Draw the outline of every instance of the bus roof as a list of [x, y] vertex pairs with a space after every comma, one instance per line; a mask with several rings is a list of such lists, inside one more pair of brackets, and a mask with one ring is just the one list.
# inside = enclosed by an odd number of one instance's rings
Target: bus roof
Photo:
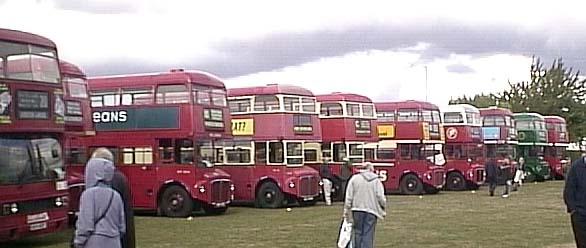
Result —
[[372, 100], [366, 96], [350, 93], [332, 92], [334, 93], [326, 94], [316, 95], [317, 101], [348, 101], [355, 102], [368, 103], [372, 103]]
[[407, 100], [403, 101], [383, 102], [376, 102], [375, 105], [377, 111], [382, 111], [400, 109], [398, 108], [411, 109], [422, 109], [439, 110], [438, 106], [434, 104], [427, 102], [423, 101], [411, 100]]
[[60, 59], [59, 66], [60, 70], [62, 75], [67, 75], [75, 77], [86, 78], [86, 76], [84, 72], [77, 66], [71, 63], [61, 60]]
[[494, 106], [490, 106], [492, 107], [485, 108], [481, 108], [479, 109], [481, 116], [494, 115], [503, 115], [512, 116], [513, 114], [511, 110], [507, 108], [498, 107]]
[[265, 86], [246, 87], [240, 88], [234, 88], [228, 89], [228, 96], [233, 97], [243, 96], [262, 95], [269, 95], [284, 94], [291, 95], [308, 96], [313, 97], [314, 95], [311, 91], [302, 87], [292, 85], [284, 84], [269, 84]]
[[171, 83], [186, 82], [197, 83], [197, 84], [220, 88], [225, 88], [224, 83], [219, 78], [212, 74], [201, 71], [177, 69], [173, 69], [168, 72], [164, 72], [140, 74], [130, 74], [93, 77], [89, 78], [90, 84], [90, 89], [112, 88], [117, 87], [149, 86], [149, 84], [158, 83], [167, 84]]
[[4, 29], [0, 28], [0, 40], [11, 41], [28, 44], [33, 44], [52, 48], [56, 50], [56, 44], [49, 39], [42, 36], [26, 32], [8, 29]]
[[49, 47], [55, 49], [57, 48], [57, 45], [51, 40], [42, 36], [21, 31], [9, 29], [0, 28], [0, 40], [10, 41], [14, 41], [27, 44], [33, 44], [41, 46]]
[[465, 112], [476, 113], [480, 113], [480, 110], [474, 106], [469, 104], [452, 104], [441, 108], [441, 111], [444, 112]]
[[514, 116], [516, 121], [518, 121], [522, 119], [535, 119], [544, 120], [544, 116], [538, 113], [527, 112], [524, 112], [520, 113], [514, 113], [513, 116]]
[[566, 121], [563, 117], [559, 116], [544, 116], [545, 121], [549, 123], [566, 123]]

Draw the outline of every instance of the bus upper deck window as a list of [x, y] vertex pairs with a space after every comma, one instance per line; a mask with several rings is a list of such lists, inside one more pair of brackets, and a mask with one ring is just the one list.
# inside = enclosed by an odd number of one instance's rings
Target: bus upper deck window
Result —
[[298, 97], [284, 97], [283, 99], [284, 107], [285, 111], [294, 111], [298, 112], [300, 109], [300, 98]]
[[314, 113], [316, 110], [316, 103], [315, 99], [309, 98], [302, 98], [302, 111], [305, 112], [309, 112]]
[[161, 85], [157, 88], [156, 99], [157, 104], [168, 104], [185, 103], [189, 103], [189, 99], [190, 100], [186, 85]]
[[343, 115], [343, 109], [341, 104], [339, 103], [322, 103], [320, 109], [321, 115], [328, 116], [339, 116]]
[[358, 104], [347, 104], [347, 114], [350, 116], [360, 116], [360, 105]]
[[374, 117], [374, 108], [372, 104], [364, 104], [362, 105], [363, 115], [366, 117]]

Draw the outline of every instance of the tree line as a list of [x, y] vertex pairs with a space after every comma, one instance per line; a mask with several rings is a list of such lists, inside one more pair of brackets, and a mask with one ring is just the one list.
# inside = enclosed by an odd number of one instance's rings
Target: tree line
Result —
[[508, 108], [515, 112], [535, 112], [545, 115], [556, 115], [565, 118], [568, 124], [568, 129], [571, 141], [577, 141], [586, 136], [586, 80], [579, 76], [580, 71], [575, 71], [570, 67], [566, 67], [561, 58], [554, 60], [550, 68], [546, 68], [539, 59], [533, 59], [531, 67], [531, 81], [513, 82], [508, 82], [509, 88], [501, 92], [486, 94], [477, 94], [471, 97], [465, 95], [449, 101], [450, 104], [457, 104], [464, 103], [471, 104], [479, 108], [483, 108], [491, 106], [496, 106]]

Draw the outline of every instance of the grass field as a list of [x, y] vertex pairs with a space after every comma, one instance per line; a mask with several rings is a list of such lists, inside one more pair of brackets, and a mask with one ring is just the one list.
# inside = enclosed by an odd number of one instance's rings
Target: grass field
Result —
[[[515, 192], [508, 198], [488, 197], [486, 186], [474, 192], [441, 192], [437, 195], [411, 196], [388, 196], [388, 217], [377, 225], [376, 236], [376, 247], [573, 247], [573, 236], [562, 198], [563, 181], [555, 181], [543, 183], [523, 185], [520, 192]], [[290, 213], [281, 208], [276, 210], [239, 207], [231, 207], [224, 216], [197, 216], [191, 220], [144, 216], [136, 217], [138, 247], [152, 248], [173, 247], [334, 247], [341, 218], [342, 204], [338, 203], [328, 207], [319, 202], [316, 207], [294, 208]], [[27, 247], [41, 247], [48, 248], [67, 247], [70, 231], [29, 239], [3, 245], [10, 248]]]

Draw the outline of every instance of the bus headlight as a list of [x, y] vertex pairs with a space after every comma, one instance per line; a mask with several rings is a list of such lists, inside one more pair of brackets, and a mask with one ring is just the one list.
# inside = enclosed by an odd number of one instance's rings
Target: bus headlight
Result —
[[3, 209], [2, 207], [3, 215], [5, 215], [14, 214], [18, 212], [18, 205], [15, 203], [9, 204], [11, 203], [5, 203], [7, 204], [3, 204]]
[[432, 179], [432, 175], [431, 174], [427, 174], [426, 176], [427, 180], [431, 180]]
[[199, 192], [201, 193], [205, 193], [206, 189], [205, 190], [205, 186], [201, 185], [200, 187], [199, 185]]
[[290, 188], [295, 188], [295, 183], [294, 182], [290, 182], [289, 185]]
[[472, 178], [474, 177], [474, 172], [469, 172], [469, 177]]
[[62, 197], [59, 197], [55, 198], [55, 205], [56, 207], [60, 207], [64, 205], [64, 203]]
[[235, 187], [234, 184], [231, 184], [230, 187], [230, 191], [235, 191]]
[[321, 179], [318, 183], [320, 187], [324, 185], [323, 181]]

